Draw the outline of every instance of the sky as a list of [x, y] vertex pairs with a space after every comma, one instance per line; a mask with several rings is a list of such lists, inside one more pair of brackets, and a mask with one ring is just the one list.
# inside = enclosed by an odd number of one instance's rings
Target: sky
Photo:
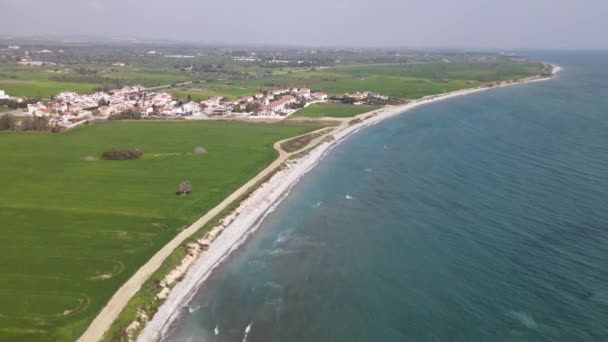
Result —
[[0, 36], [64, 36], [85, 35], [102, 37], [189, 41], [202, 43], [331, 46], [482, 48], [608, 49], [608, 0], [307, 0], [303, 1], [283, 0], [29, 0], [0, 0]]

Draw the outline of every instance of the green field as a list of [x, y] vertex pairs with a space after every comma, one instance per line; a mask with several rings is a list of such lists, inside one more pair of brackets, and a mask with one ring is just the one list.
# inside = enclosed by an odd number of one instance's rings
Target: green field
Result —
[[46, 80], [32, 80], [24, 81], [0, 80], [0, 89], [5, 90], [8, 94], [12, 96], [36, 98], [48, 98], [64, 91], [72, 91], [80, 93], [86, 93], [90, 92], [100, 84], [86, 83], [62, 82], [58, 82]]
[[203, 101], [214, 96], [220, 96], [225, 98], [228, 100], [233, 100], [248, 95], [252, 95], [258, 90], [247, 86], [233, 86], [229, 84], [212, 84], [206, 84], [204, 88], [200, 87], [196, 88], [192, 85], [188, 87], [174, 88], [168, 91], [171, 95], [181, 99], [181, 100], [186, 101], [189, 95], [191, 100], [196, 101]]
[[172, 91], [175, 96], [184, 97], [189, 94], [194, 99], [205, 99], [211, 96], [224, 96], [230, 99], [264, 90], [268, 90], [281, 87], [305, 87], [326, 92], [336, 97], [348, 92], [370, 91], [401, 99], [416, 99], [426, 96], [475, 87], [485, 84], [499, 81], [524, 78], [538, 75], [541, 71], [541, 64], [534, 62], [502, 62], [440, 63], [378, 65], [349, 66], [312, 71], [288, 73], [245, 80], [232, 80], [224, 82], [194, 84], [187, 88], [178, 88]]
[[[278, 155], [271, 146], [275, 141], [317, 129], [316, 125], [282, 123], [278, 124], [260, 124], [222, 121], [182, 122], [111, 122], [84, 127], [60, 134], [0, 132], [0, 239], [3, 243], [0, 259], [0, 341], [44, 341], [73, 340], [78, 337], [114, 292], [157, 250], [196, 218], [217, 204], [271, 162]], [[145, 152], [142, 159], [130, 161], [101, 161], [96, 158], [106, 149], [136, 147]], [[193, 183], [193, 193], [188, 196], [175, 196], [176, 186], [185, 179]], [[196, 146], [204, 146], [209, 153], [203, 154], [191, 153]]]
[[168, 85], [192, 80], [188, 76], [178, 72], [161, 68], [139, 67], [112, 68], [112, 73], [105, 68], [97, 68], [97, 74], [79, 74], [75, 72], [61, 72], [62, 69], [56, 66], [28, 66], [0, 65], [0, 90], [5, 90], [10, 96], [21, 96], [33, 98], [48, 98], [64, 91], [72, 91], [80, 93], [88, 93], [97, 88], [107, 85], [113, 87], [120, 87], [124, 85], [133, 85], [140, 84], [146, 86], [153, 86]]
[[[6, 90], [9, 95], [47, 98], [62, 91], [73, 91], [85, 93], [102, 86], [119, 87], [123, 85], [141, 84], [147, 86], [167, 85], [194, 80], [198, 82], [190, 85], [171, 88], [169, 93], [186, 101], [188, 97], [196, 101], [205, 100], [212, 96], [221, 96], [231, 99], [279, 87], [306, 87], [316, 90], [320, 90], [336, 96], [349, 92], [368, 90], [400, 99], [415, 99], [425, 96], [477, 86], [491, 82], [529, 77], [540, 74], [542, 64], [534, 62], [499, 61], [493, 62], [472, 62], [364, 65], [340, 67], [309, 71], [280, 73], [277, 69], [274, 76], [260, 73], [260, 69], [231, 65], [222, 71], [226, 72], [224, 80], [218, 80], [219, 74], [209, 73], [186, 73], [171, 67], [171, 61], [167, 58], [164, 63], [157, 66], [137, 65], [115, 68], [99, 65], [86, 66], [87, 70], [95, 70], [95, 74], [81, 74], [74, 72], [62, 73], [57, 66], [31, 67], [4, 65], [0, 67], [0, 89]], [[249, 71], [258, 71], [258, 77], [246, 79], [230, 76]]]
[[338, 103], [323, 103], [319, 104], [313, 104], [289, 116], [290, 118], [305, 117], [311, 117], [315, 118], [322, 117], [339, 117], [337, 118], [351, 117], [380, 108], [379, 106], [363, 105], [354, 105]]

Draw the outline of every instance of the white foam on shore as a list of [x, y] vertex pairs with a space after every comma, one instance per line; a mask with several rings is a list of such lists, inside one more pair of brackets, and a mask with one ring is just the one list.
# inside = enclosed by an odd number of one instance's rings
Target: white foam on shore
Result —
[[[146, 342], [162, 340], [170, 329], [171, 325], [179, 316], [181, 307], [190, 301], [198, 289], [210, 275], [212, 271], [246, 240], [260, 225], [266, 216], [271, 213], [299, 180], [309, 171], [334, 147], [343, 141], [350, 135], [365, 127], [376, 124], [380, 121], [403, 113], [420, 106], [456, 97], [502, 87], [536, 81], [550, 80], [552, 76], [538, 79], [500, 85], [490, 88], [479, 88], [457, 91], [451, 93], [429, 97], [400, 106], [386, 107], [375, 111], [376, 115], [362, 122], [351, 125], [334, 134], [334, 141], [321, 143], [305, 156], [292, 163], [286, 168], [276, 173], [273, 177], [254, 192], [239, 208], [240, 214], [236, 218], [198, 259], [191, 266], [183, 280], [174, 287], [165, 301], [154, 316], [146, 325], [138, 337], [138, 341]], [[554, 73], [562, 69], [554, 65]]]

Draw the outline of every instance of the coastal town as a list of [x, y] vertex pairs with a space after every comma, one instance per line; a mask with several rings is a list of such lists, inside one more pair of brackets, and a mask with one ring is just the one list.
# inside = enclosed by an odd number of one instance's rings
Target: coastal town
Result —
[[[282, 88], [260, 92], [232, 100], [217, 95], [200, 102], [190, 101], [185, 103], [166, 92], [155, 92], [138, 85], [105, 92], [101, 91], [90, 94], [80, 94], [73, 92], [61, 92], [47, 101], [39, 101], [27, 104], [27, 108], [24, 108], [24, 115], [47, 119], [50, 127], [71, 128], [83, 123], [94, 120], [135, 119], [180, 119], [195, 120], [221, 118], [282, 119], [311, 104], [329, 102], [329, 97], [327, 93], [306, 88]], [[333, 100], [353, 105], [359, 105], [371, 101], [375, 103], [385, 103], [389, 97], [367, 91], [362, 92], [347, 93]], [[0, 89], [0, 99], [22, 102], [24, 98], [12, 98]]]

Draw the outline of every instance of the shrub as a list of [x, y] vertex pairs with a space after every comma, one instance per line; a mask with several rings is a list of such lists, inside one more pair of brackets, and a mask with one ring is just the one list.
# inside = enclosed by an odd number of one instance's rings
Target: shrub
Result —
[[139, 149], [112, 149], [102, 153], [101, 158], [103, 160], [133, 160], [141, 158], [143, 154]]
[[142, 118], [142, 114], [138, 110], [132, 109], [128, 109], [124, 111], [119, 113], [110, 115], [107, 120], [138, 120]]
[[0, 115], [0, 130], [10, 130], [14, 129], [15, 125], [15, 118], [10, 114], [6, 114], [4, 115]]
[[190, 181], [184, 181], [178, 185], [176, 193], [178, 195], [185, 195], [191, 193], [192, 189], [192, 185]]

